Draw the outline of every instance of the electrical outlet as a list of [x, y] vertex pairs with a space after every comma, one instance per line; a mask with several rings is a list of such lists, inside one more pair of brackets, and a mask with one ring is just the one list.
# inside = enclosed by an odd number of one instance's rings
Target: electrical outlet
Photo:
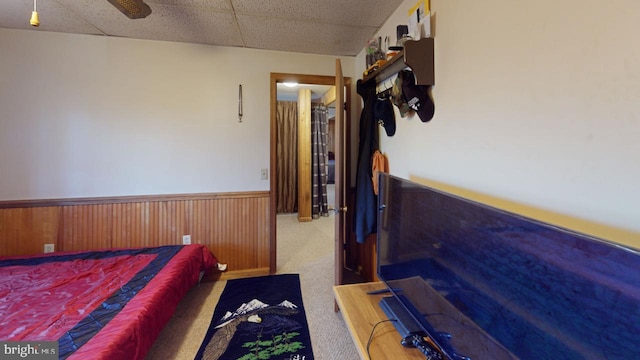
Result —
[[191, 244], [191, 236], [189, 235], [183, 235], [182, 239], [182, 243], [185, 245], [187, 245]]
[[55, 251], [55, 245], [53, 244], [44, 244], [44, 253], [51, 253]]
[[267, 168], [263, 168], [262, 170], [261, 168], [261, 179], [264, 180], [268, 180], [268, 170]]

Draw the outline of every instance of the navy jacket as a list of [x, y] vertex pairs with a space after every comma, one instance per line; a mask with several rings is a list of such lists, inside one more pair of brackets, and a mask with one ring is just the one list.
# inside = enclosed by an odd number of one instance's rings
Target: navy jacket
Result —
[[363, 109], [360, 117], [359, 132], [359, 147], [357, 168], [356, 175], [356, 184], [354, 225], [357, 242], [364, 243], [368, 234], [376, 233], [377, 217], [377, 196], [374, 194], [372, 182], [372, 158], [374, 151], [379, 149], [378, 138], [378, 126], [373, 113], [373, 108], [376, 100], [375, 83], [370, 81], [367, 85], [361, 80], [357, 80], [357, 91], [364, 101]]

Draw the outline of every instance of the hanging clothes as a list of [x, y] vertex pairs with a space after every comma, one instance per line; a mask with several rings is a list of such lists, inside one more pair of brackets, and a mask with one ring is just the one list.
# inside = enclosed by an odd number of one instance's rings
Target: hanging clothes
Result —
[[361, 80], [357, 80], [357, 92], [362, 98], [364, 102], [359, 125], [359, 143], [358, 160], [356, 172], [355, 206], [354, 225], [357, 243], [364, 243], [368, 235], [376, 232], [377, 222], [377, 196], [374, 194], [372, 180], [372, 168], [371, 163], [373, 154], [379, 148], [378, 139], [378, 125], [373, 113], [374, 105], [377, 98], [376, 95], [375, 83], [371, 82], [365, 83]]
[[378, 150], [376, 150], [372, 157], [372, 177], [373, 191], [375, 195], [379, 195], [378, 182], [378, 177], [379, 173], [389, 173], [388, 161], [385, 155]]
[[329, 216], [328, 209], [327, 184], [328, 162], [328, 152], [327, 147], [328, 131], [327, 108], [323, 105], [319, 105], [312, 108], [311, 121], [311, 141], [312, 183], [312, 218], [316, 219], [322, 216]]

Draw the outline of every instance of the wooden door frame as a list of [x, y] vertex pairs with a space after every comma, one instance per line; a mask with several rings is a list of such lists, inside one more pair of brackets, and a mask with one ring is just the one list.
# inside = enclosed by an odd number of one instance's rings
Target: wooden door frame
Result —
[[[277, 105], [277, 83], [290, 82], [296, 82], [302, 84], [313, 84], [335, 86], [335, 76], [314, 75], [283, 73], [271, 73], [270, 78], [270, 172], [269, 180], [270, 182], [270, 205], [269, 224], [270, 228], [269, 243], [269, 272], [274, 275], [277, 270], [277, 234], [276, 230], [277, 224], [277, 173], [276, 175], [277, 163], [276, 151], [277, 143], [277, 123], [276, 119]], [[350, 171], [351, 160], [349, 143], [350, 135], [351, 78], [345, 76], [344, 81], [346, 90], [345, 101], [347, 108], [345, 112], [346, 131], [345, 136], [347, 147], [344, 160], [345, 164], [345, 178], [348, 184], [344, 184], [347, 195], [350, 190], [349, 181], [351, 172]]]

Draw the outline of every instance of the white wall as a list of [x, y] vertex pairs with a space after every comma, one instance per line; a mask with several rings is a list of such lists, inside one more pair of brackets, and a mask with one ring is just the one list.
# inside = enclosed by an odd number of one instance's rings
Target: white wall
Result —
[[[633, 0], [617, 0], [606, 2], [595, 0], [540, 1], [530, 2], [502, 0], [433, 0], [435, 52], [435, 85], [432, 90], [436, 109], [433, 120], [426, 124], [415, 118], [401, 119], [397, 113], [397, 133], [389, 139], [381, 130], [381, 148], [388, 155], [392, 174], [406, 178], [425, 178], [628, 231], [626, 240], [614, 239], [640, 248], [640, 84], [640, 2]], [[407, 11], [418, 0], [406, 0], [384, 26], [379, 35], [395, 37], [395, 26], [407, 23]], [[356, 58], [356, 71], [364, 70], [364, 52]]]
[[[0, 29], [0, 200], [8, 200], [158, 194], [269, 190], [269, 181], [260, 179], [260, 169], [269, 168], [270, 72], [335, 75], [335, 57], [188, 44], [31, 31]], [[345, 76], [353, 76], [354, 58], [341, 57]], [[238, 122], [238, 84], [243, 84], [243, 123]]]

